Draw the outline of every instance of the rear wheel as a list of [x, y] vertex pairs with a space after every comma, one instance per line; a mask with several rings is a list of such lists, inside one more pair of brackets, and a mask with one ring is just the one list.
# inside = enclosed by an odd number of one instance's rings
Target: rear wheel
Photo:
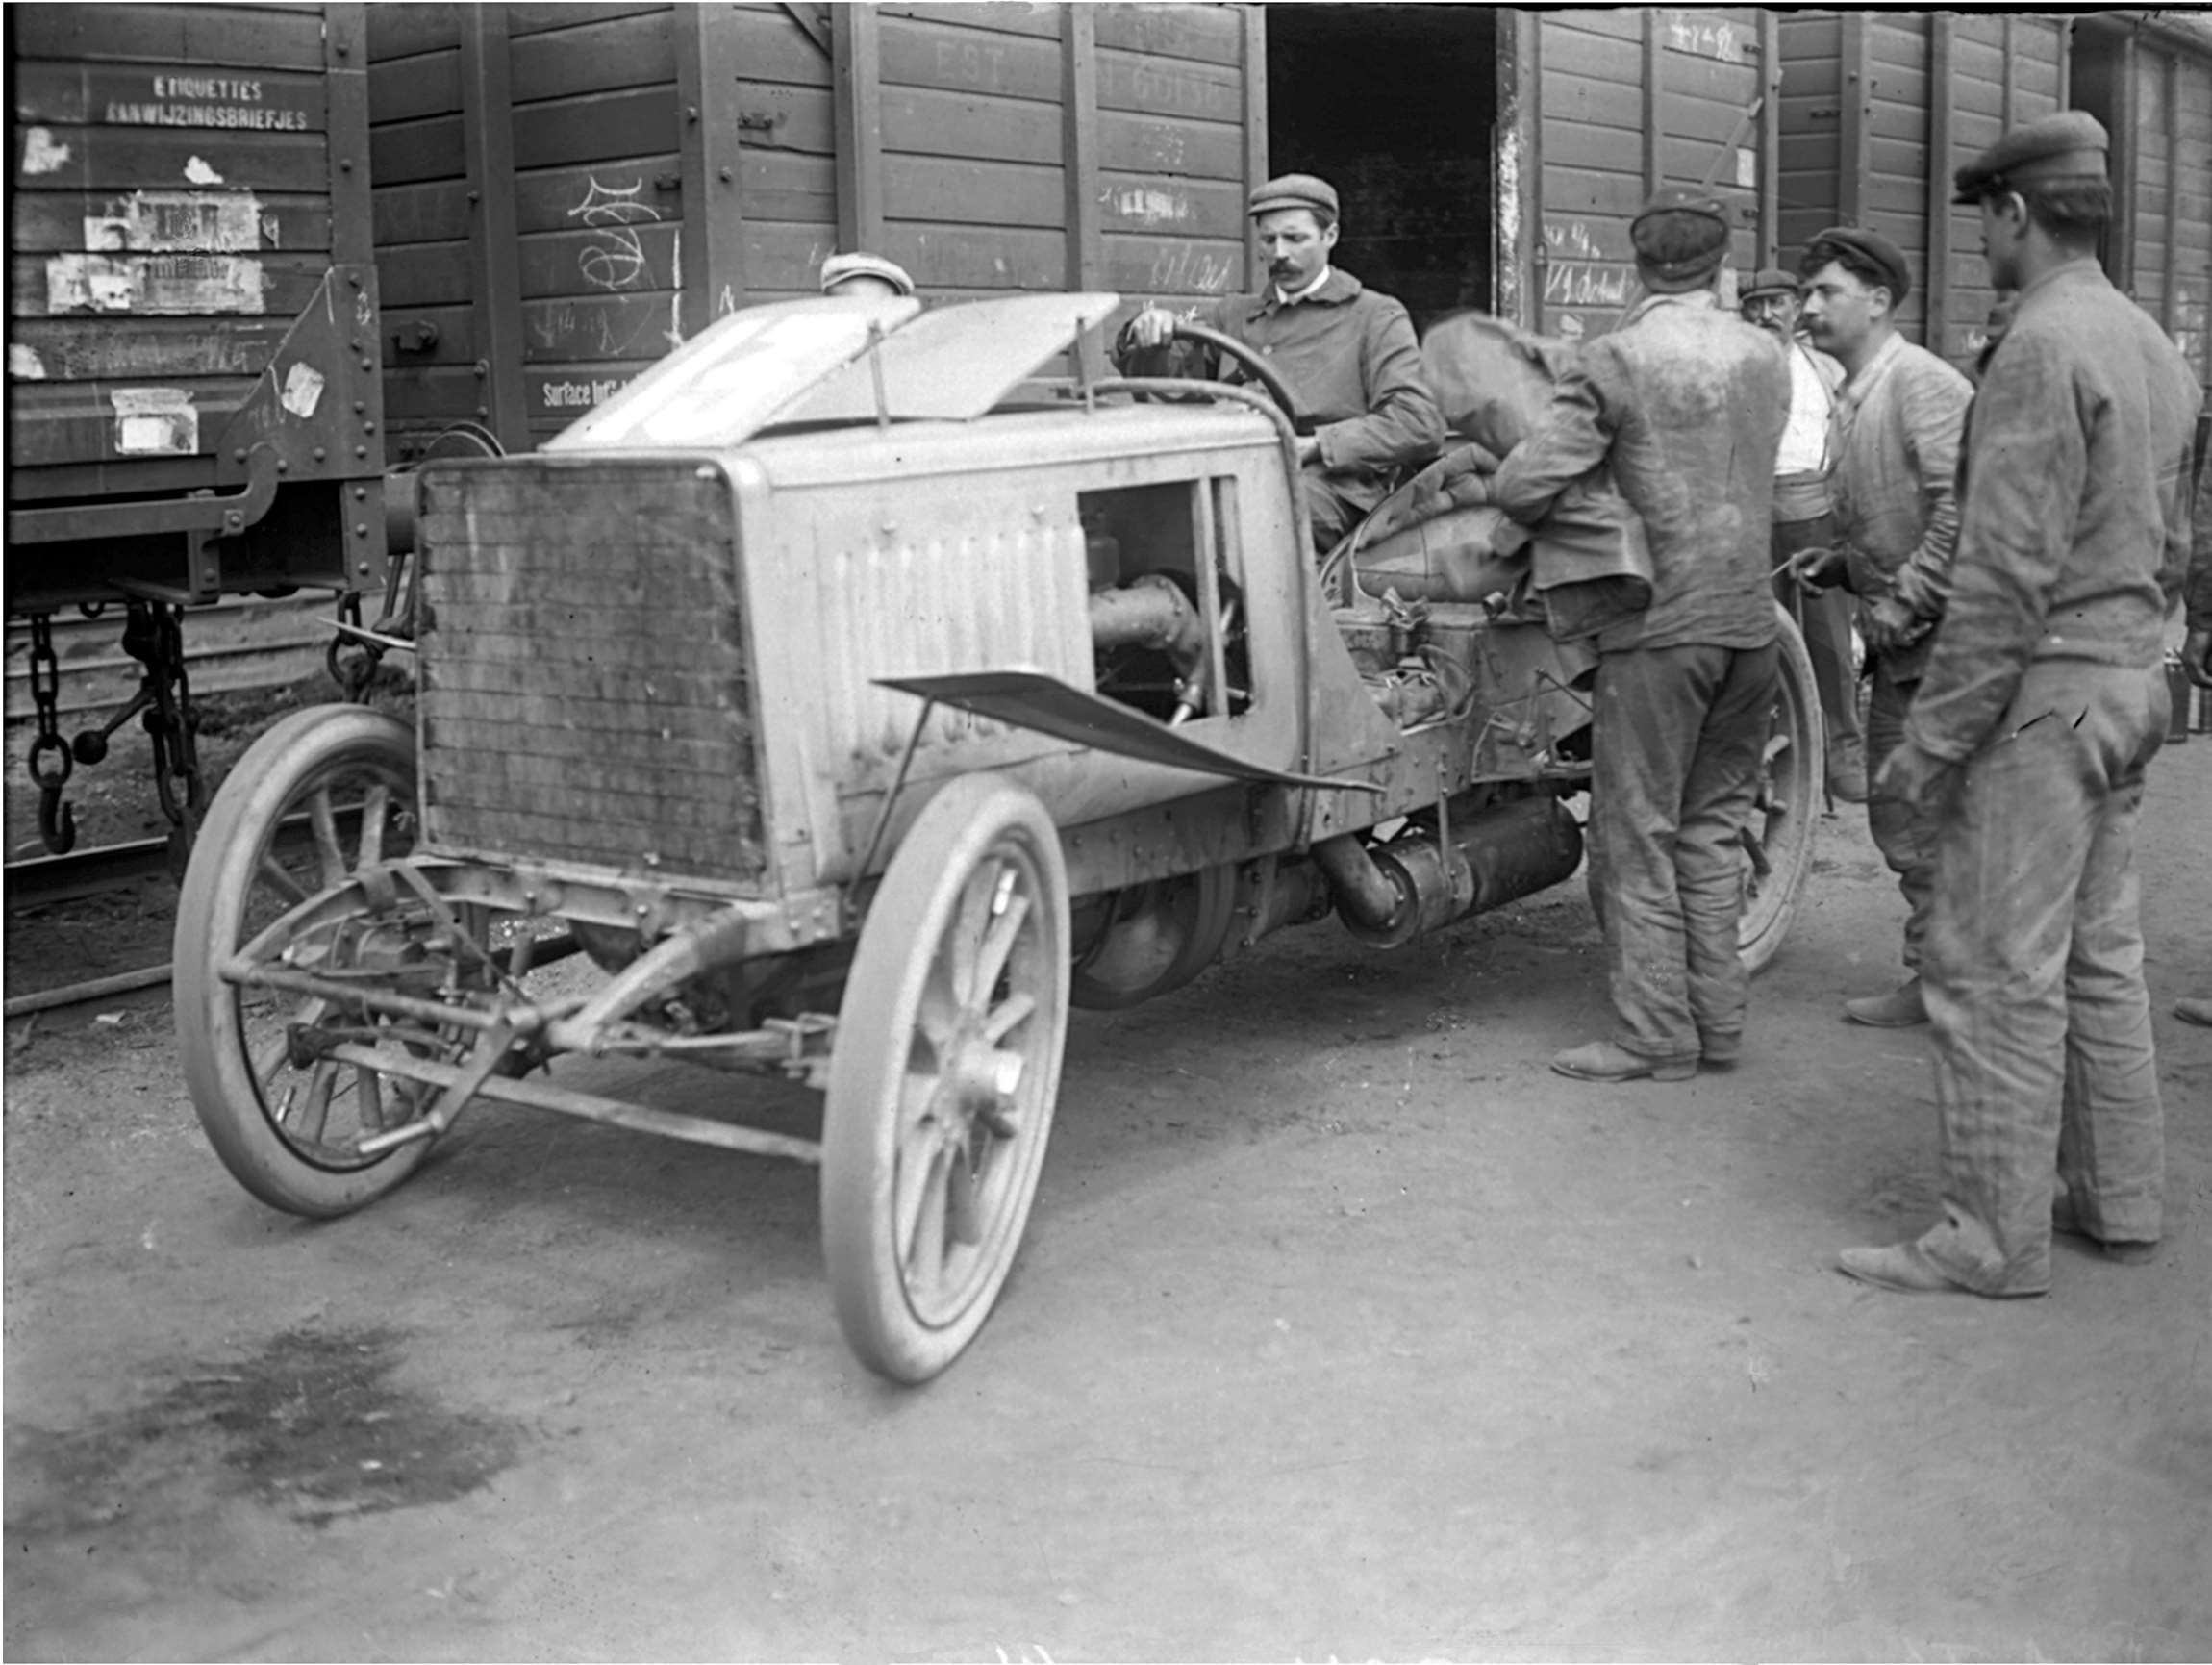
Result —
[[844, 996], [827, 1082], [821, 1187], [824, 1249], [837, 1313], [849, 1345], [869, 1368], [901, 1382], [922, 1382], [951, 1364], [985, 1323], [1021, 1241], [1050, 1131], [1066, 1034], [1069, 989], [1068, 892], [1057, 833], [1035, 795], [1001, 777], [985, 773], [953, 781], [930, 801], [898, 848], [865, 920]]
[[1825, 769], [1824, 725], [1812, 662], [1797, 625], [1777, 602], [1779, 673], [1750, 820], [1745, 830], [1745, 901], [1739, 928], [1739, 953], [1749, 971], [1759, 971], [1777, 954], [1793, 923], [1801, 891], [1810, 870]]

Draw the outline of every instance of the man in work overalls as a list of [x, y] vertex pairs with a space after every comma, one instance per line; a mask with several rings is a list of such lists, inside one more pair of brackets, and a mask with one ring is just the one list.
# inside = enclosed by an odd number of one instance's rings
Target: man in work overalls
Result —
[[[1956, 468], [1972, 385], [1956, 367], [1899, 335], [1894, 320], [1911, 283], [1903, 252], [1877, 232], [1836, 226], [1811, 240], [1801, 264], [1810, 334], [1849, 371], [1836, 412], [1835, 545], [1798, 564], [1808, 584], [1845, 584], [1860, 599], [1859, 620], [1873, 676], [1867, 723], [1867, 767], [1876, 774], [1900, 739], [1904, 718], [1933, 644], [1932, 632], [1942, 614], [1957, 535]], [[1925, 810], [1876, 791], [1868, 801], [1869, 829], [1908, 903], [1902, 955], [1907, 980], [1893, 989], [1844, 1002], [1848, 1021], [1875, 1027], [1910, 1027], [1925, 1022], [1919, 970], [1933, 889], [1936, 827]]]
[[1242, 341], [1272, 363], [1313, 428], [1297, 441], [1315, 547], [1329, 550], [1394, 488], [1402, 469], [1431, 461], [1445, 436], [1445, 420], [1423, 376], [1418, 341], [1405, 306], [1331, 265], [1329, 256], [1339, 238], [1339, 198], [1333, 187], [1312, 175], [1291, 174], [1269, 181], [1252, 193], [1247, 206], [1271, 281], [1260, 294], [1210, 301], [1180, 315], [1154, 306], [1139, 313], [1124, 329], [1118, 357], [1166, 344], [1177, 320], [1197, 321]]
[[1746, 1018], [1748, 980], [1737, 948], [1747, 860], [1740, 837], [1749, 819], [1777, 688], [1779, 650], [1770, 558], [1774, 465], [1790, 401], [1790, 374], [1781, 343], [1720, 305], [1716, 290], [1731, 234], [1727, 210], [1708, 194], [1667, 190], [1637, 215], [1630, 230], [1639, 276], [1647, 293], [1617, 330], [1589, 343], [1560, 382], [1542, 426], [1511, 452], [1493, 483], [1493, 502], [1522, 524], [1537, 524], [1562, 492], [1602, 464], [1646, 526], [1654, 576], [1648, 609], [1600, 630], [1595, 688], [1590, 861], [1602, 910], [1614, 1032], [1558, 1054], [1551, 1068], [1583, 1080], [1680, 1079], [1738, 1057]]
[[2105, 130], [2084, 112], [2065, 112], [2014, 130], [1956, 175], [1957, 202], [1978, 205], [1992, 284], [2020, 291], [2016, 313], [1969, 416], [1960, 530], [1943, 624], [1897, 748], [1875, 783], [1901, 797], [1936, 805], [1940, 821], [1935, 890], [1922, 976], [1936, 1041], [1943, 1216], [1914, 1241], [1842, 1251], [1840, 1271], [1886, 1290], [2030, 1297], [2049, 1290], [2052, 1231], [2079, 1232], [2115, 1259], [2148, 1259], [2162, 1230], [2163, 1125], [2143, 956], [2134, 843], [2147, 766], [2166, 735], [2171, 706], [2161, 660], [2164, 620], [2186, 560], [2189, 453], [2201, 394], [2184, 358], [2148, 315], [2110, 284], [2096, 252], [2111, 210]]

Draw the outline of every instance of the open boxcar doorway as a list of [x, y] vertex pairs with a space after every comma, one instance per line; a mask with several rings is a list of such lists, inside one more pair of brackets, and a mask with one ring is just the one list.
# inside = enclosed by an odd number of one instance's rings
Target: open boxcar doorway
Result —
[[1349, 6], [1291, 4], [1266, 7], [1269, 172], [1312, 171], [1339, 189], [1345, 215], [1335, 261], [1364, 283], [1403, 301], [1419, 329], [1466, 307], [1493, 310], [1493, 214], [1496, 91], [1496, 15], [1491, 8], [1382, 4]]

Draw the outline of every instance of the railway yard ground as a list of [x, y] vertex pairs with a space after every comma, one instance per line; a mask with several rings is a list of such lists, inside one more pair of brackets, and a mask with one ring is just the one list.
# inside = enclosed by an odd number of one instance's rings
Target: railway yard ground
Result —
[[[5, 1101], [5, 1651], [8, 1658], [1570, 1658], [2205, 1659], [2212, 1638], [2212, 1033], [2171, 1017], [2176, 996], [2212, 993], [2212, 735], [2157, 762], [2143, 823], [2144, 913], [2169, 1128], [2167, 1244], [2151, 1265], [2116, 1265], [2062, 1238], [2048, 1298], [2008, 1303], [1873, 1293], [1831, 1270], [1837, 1248], [1906, 1235], [1930, 1215], [1936, 1144], [1926, 1034], [1848, 1028], [1836, 1003], [1892, 976], [1900, 905], [1854, 809], [1828, 818], [1793, 938], [1756, 988], [1745, 1062], [1681, 1084], [1577, 1085], [1545, 1062], [1602, 1022], [1596, 931], [1578, 881], [1385, 957], [1328, 926], [1281, 936], [1150, 1007], [1074, 1017], [1056, 1131], [1021, 1262], [980, 1341], [936, 1383], [898, 1391], [868, 1377], [841, 1343], [820, 1265], [814, 1172], [515, 1109], [474, 1108], [406, 1187], [358, 1216], [314, 1225], [262, 1208], [223, 1173], [189, 1108], [161, 988], [9, 1021]], [[8, 993], [157, 961], [166, 953], [166, 880], [9, 915]], [[711, 1074], [564, 1060], [559, 1078], [807, 1132], [816, 1101]], [[11, 854], [26, 789], [9, 775]]]

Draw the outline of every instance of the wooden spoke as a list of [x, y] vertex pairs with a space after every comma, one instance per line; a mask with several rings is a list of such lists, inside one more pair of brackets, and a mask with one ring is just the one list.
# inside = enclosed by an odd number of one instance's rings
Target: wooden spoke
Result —
[[1017, 991], [991, 1012], [982, 1028], [983, 1038], [994, 1047], [1038, 1010], [1038, 1001], [1032, 992]]
[[965, 1246], [973, 1246], [982, 1240], [983, 1228], [979, 1194], [981, 1183], [969, 1140], [962, 1140], [950, 1153], [945, 1181], [947, 1199], [946, 1224], [950, 1241]]
[[314, 843], [320, 865], [321, 888], [328, 889], [341, 882], [347, 870], [338, 831], [328, 785], [314, 791], [308, 806]]
[[339, 1066], [327, 1060], [319, 1060], [313, 1066], [307, 1084], [301, 1121], [297, 1128], [297, 1137], [310, 1146], [320, 1144], [323, 1140], [333, 1093], [339, 1074]]
[[904, 1241], [903, 1268], [906, 1286], [917, 1293], [934, 1293], [943, 1279], [945, 1240], [949, 1156], [941, 1142], [932, 1155], [919, 1187], [919, 1206], [911, 1234]]
[[390, 795], [387, 784], [377, 781], [369, 785], [360, 808], [360, 828], [356, 867], [365, 867], [381, 861], [385, 824], [390, 809]]
[[273, 850], [264, 850], [261, 856], [258, 870], [263, 880], [279, 892], [289, 905], [296, 905], [314, 893], [302, 885], [284, 868]]
[[993, 921], [979, 947], [970, 984], [970, 1004], [979, 1008], [987, 1005], [997, 987], [1031, 906], [1028, 896], [1012, 895]]
[[380, 1075], [376, 1071], [362, 1066], [356, 1072], [356, 1090], [360, 1125], [365, 1133], [383, 1132], [389, 1124], [385, 1119]]

